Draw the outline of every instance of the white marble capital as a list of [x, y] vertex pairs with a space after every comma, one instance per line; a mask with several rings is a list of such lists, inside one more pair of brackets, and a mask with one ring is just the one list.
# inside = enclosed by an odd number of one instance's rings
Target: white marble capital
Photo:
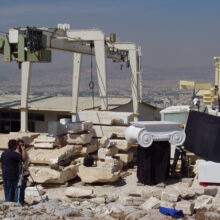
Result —
[[173, 145], [181, 145], [184, 143], [185, 139], [185, 134], [184, 129], [180, 128], [180, 124], [174, 122], [162, 121], [141, 121], [137, 122], [133, 122], [132, 125], [127, 128], [125, 133], [125, 137], [128, 143], [133, 144], [137, 143], [143, 147], [149, 147], [153, 142], [154, 141], [168, 141]]

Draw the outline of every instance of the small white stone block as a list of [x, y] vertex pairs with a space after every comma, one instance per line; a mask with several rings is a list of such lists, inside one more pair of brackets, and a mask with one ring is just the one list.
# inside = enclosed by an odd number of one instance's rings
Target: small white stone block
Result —
[[149, 198], [145, 203], [144, 203], [139, 207], [142, 209], [148, 210], [155, 209], [156, 209], [160, 207], [160, 200], [154, 197]]
[[34, 143], [34, 148], [49, 149], [53, 149], [55, 147], [54, 143], [50, 143], [44, 142], [46, 143]]
[[127, 140], [118, 139], [110, 139], [109, 141], [115, 144], [116, 147], [121, 151], [127, 151], [133, 146], [126, 141]]
[[117, 169], [121, 171], [123, 167], [123, 162], [119, 159], [120, 160], [112, 158], [111, 156], [107, 156], [104, 161], [98, 160], [97, 163], [97, 167], [104, 167], [102, 168], [109, 167], [117, 167]]
[[98, 205], [103, 204], [104, 206], [105, 202], [105, 198], [103, 197], [96, 197], [91, 199], [88, 201], [94, 203]]
[[195, 207], [193, 207], [197, 210], [200, 209], [205, 208], [209, 209], [211, 206], [213, 199], [213, 197], [205, 195], [201, 195], [203, 196], [199, 196], [194, 202], [195, 202]]
[[155, 197], [159, 199], [161, 198], [162, 189], [157, 187], [151, 186], [146, 186], [142, 189], [141, 194], [141, 195], [144, 199], [145, 198]]
[[35, 148], [49, 148], [49, 149], [53, 148], [57, 146], [61, 146], [65, 145], [64, 139], [63, 136], [59, 137], [54, 137], [45, 135], [42, 135], [38, 136], [35, 140], [34, 138], [33, 144]]
[[108, 156], [113, 156], [117, 154], [118, 150], [117, 148], [113, 146], [114, 147], [106, 148], [100, 148], [98, 151], [98, 158], [100, 159], [104, 159]]
[[105, 167], [107, 168], [99, 167], [86, 167], [82, 165], [80, 165], [79, 168], [78, 176], [79, 176], [82, 182], [87, 183], [93, 183], [97, 182], [104, 183], [113, 182], [117, 181], [120, 177], [120, 172], [117, 168], [113, 167]]
[[25, 196], [36, 197], [37, 197], [44, 194], [44, 189], [41, 185], [37, 185], [32, 187], [27, 187], [25, 190]]
[[57, 138], [55, 137], [48, 136], [44, 135], [39, 135], [38, 137], [34, 139], [34, 143], [56, 143], [57, 142]]
[[123, 196], [122, 196], [120, 198], [119, 196], [119, 201], [125, 206], [138, 206], [142, 205], [145, 201], [140, 197]]
[[220, 163], [217, 163], [209, 161], [200, 161], [198, 165], [198, 178], [199, 182], [212, 183], [220, 183], [220, 171], [219, 173], [220, 167]]
[[71, 122], [67, 124], [67, 132], [70, 133], [75, 133], [73, 134], [81, 133], [87, 131], [91, 131], [93, 125], [92, 122]]
[[132, 160], [133, 162], [133, 152], [129, 151], [131, 152], [123, 153], [117, 153], [115, 156], [120, 158], [123, 162], [125, 164], [127, 164], [131, 162]]
[[194, 191], [196, 195], [201, 196], [199, 195], [203, 195], [205, 192], [205, 191], [204, 187], [200, 187], [202, 186], [198, 187], [191, 187], [190, 189]]
[[176, 203], [175, 209], [180, 210], [182, 210], [184, 214], [188, 215], [192, 215], [194, 210], [194, 203], [192, 202], [186, 201], [182, 200], [184, 201], [180, 201]]
[[162, 190], [161, 196], [161, 200], [172, 202], [177, 202], [180, 196], [180, 194], [177, 190], [173, 189], [167, 189], [163, 191]]
[[92, 195], [93, 194], [93, 190], [88, 188], [82, 187], [68, 187], [67, 189], [66, 187], [65, 194], [66, 196], [76, 198], [88, 197]]
[[195, 197], [196, 195], [195, 191], [190, 188], [186, 188], [185, 190], [184, 188], [179, 190], [181, 198], [186, 199], [191, 199]]
[[87, 132], [89, 133], [81, 134], [68, 134], [66, 135], [65, 140], [68, 144], [80, 144], [84, 145], [90, 143], [92, 139], [93, 135], [93, 133], [91, 132]]

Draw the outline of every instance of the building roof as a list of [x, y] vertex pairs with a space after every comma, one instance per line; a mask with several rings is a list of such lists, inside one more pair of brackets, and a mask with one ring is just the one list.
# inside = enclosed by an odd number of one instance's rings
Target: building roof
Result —
[[188, 105], [183, 105], [179, 106], [171, 106], [166, 108], [159, 112], [162, 113], [178, 113], [185, 112], [189, 112], [190, 108], [190, 106]]
[[[30, 110], [34, 110], [55, 111], [62, 111], [67, 112], [71, 111], [72, 107], [72, 97], [68, 96], [58, 96], [54, 97], [50, 96], [30, 96], [29, 99], [29, 103], [28, 105]], [[20, 109], [20, 95], [1, 95], [0, 98], [0, 108]], [[79, 97], [78, 104], [78, 110], [85, 110], [92, 109], [93, 107], [93, 102], [92, 97]], [[123, 105], [128, 103], [132, 100], [129, 98], [108, 98], [109, 108], [113, 109], [121, 105]], [[94, 106], [95, 108], [99, 108], [100, 104], [100, 98], [95, 96], [94, 101]]]
[[[69, 112], [72, 110], [72, 97], [70, 96], [30, 96], [29, 99], [28, 105], [30, 110], [52, 111], [56, 111]], [[20, 100], [21, 96], [19, 95], [1, 95], [0, 98], [0, 108], [19, 109], [20, 107]], [[114, 109], [132, 102], [131, 98], [108, 98], [109, 110]], [[86, 110], [93, 109], [93, 102], [92, 97], [79, 97], [78, 102], [78, 111], [82, 110]], [[95, 96], [94, 101], [94, 107], [98, 109], [100, 106], [100, 98]], [[143, 102], [142, 103], [152, 108], [157, 108], [147, 103]]]

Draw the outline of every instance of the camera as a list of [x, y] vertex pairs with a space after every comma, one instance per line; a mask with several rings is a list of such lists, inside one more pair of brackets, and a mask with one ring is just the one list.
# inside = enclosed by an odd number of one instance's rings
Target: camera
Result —
[[18, 146], [18, 150], [21, 154], [22, 152], [22, 146], [24, 146], [24, 144], [23, 140], [18, 140], [17, 143]]

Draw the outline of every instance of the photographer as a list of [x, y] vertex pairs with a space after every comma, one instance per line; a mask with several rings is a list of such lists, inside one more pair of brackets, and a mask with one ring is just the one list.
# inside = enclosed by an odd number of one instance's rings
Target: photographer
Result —
[[[28, 167], [27, 156], [26, 154], [25, 160], [21, 161], [19, 164], [19, 178], [17, 187], [16, 196], [16, 200], [18, 203], [25, 204], [25, 200], [24, 202], [25, 196], [25, 191], [27, 184], [27, 179], [29, 175]], [[22, 154], [22, 148], [26, 149], [25, 148], [25, 145], [23, 140], [19, 139], [17, 142], [19, 153]]]
[[3, 183], [5, 196], [5, 201], [15, 202], [15, 195], [19, 177], [19, 163], [20, 163], [25, 160], [26, 155], [24, 145], [21, 149], [21, 154], [15, 152], [18, 146], [17, 145], [17, 141], [13, 139], [10, 139], [8, 143], [8, 149], [3, 152], [1, 156], [1, 163], [3, 179]]
[[[181, 173], [183, 176], [186, 175], [186, 151], [184, 146], [183, 144], [179, 146], [176, 146], [174, 155], [174, 159], [173, 163], [171, 167], [171, 173], [174, 177], [175, 173], [175, 172], [178, 160], [179, 160], [179, 157], [181, 157]], [[181, 123], [180, 128], [184, 129], [184, 125], [182, 124]]]

